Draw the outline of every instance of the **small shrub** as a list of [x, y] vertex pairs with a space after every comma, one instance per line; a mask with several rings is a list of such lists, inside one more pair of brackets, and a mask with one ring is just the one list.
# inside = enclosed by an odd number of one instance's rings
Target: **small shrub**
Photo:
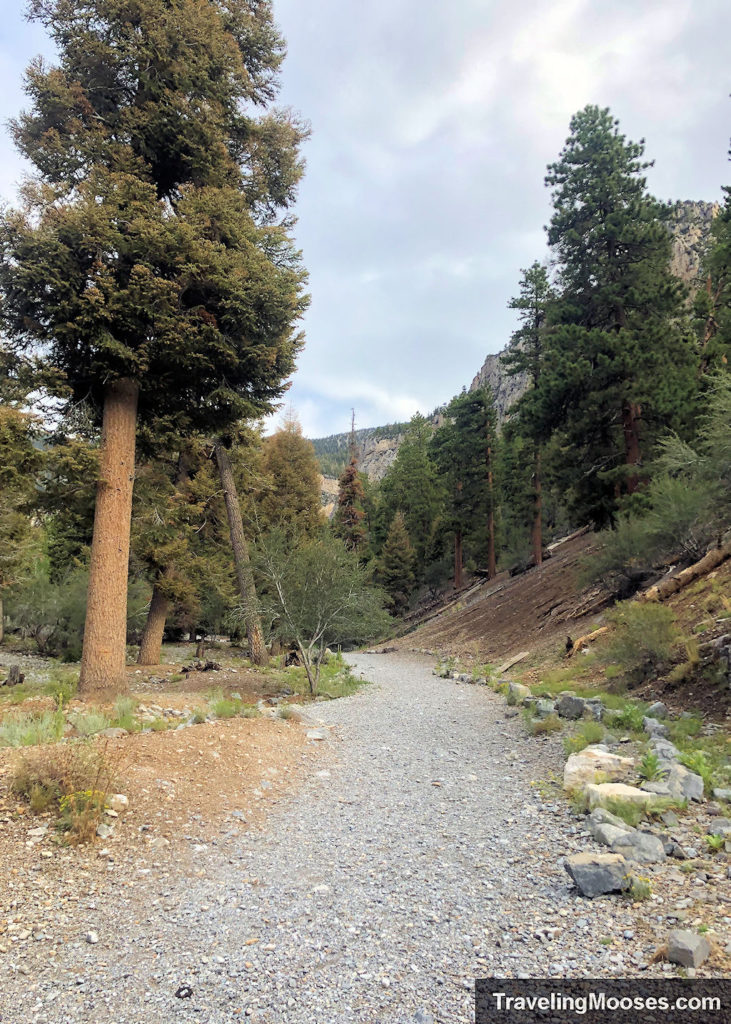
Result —
[[46, 691], [53, 699], [57, 709], [62, 710], [70, 701], [75, 696], [78, 686], [78, 674], [66, 672], [57, 672], [56, 678], [52, 678], [47, 687]]
[[611, 728], [626, 729], [632, 732], [643, 732], [643, 720], [646, 710], [644, 706], [634, 703], [626, 703], [623, 707], [613, 712], [608, 716], [607, 723]]
[[607, 649], [608, 660], [619, 665], [627, 672], [639, 670], [646, 674], [656, 670], [670, 659], [673, 645], [677, 638], [673, 611], [662, 604], [623, 602], [616, 605], [607, 615], [607, 619], [614, 627]]
[[27, 801], [35, 813], [55, 808], [58, 816], [58, 827], [67, 834], [68, 841], [72, 843], [86, 842], [93, 838], [103, 813], [107, 794], [119, 788], [119, 758], [110, 758], [106, 744], [95, 744], [87, 740], [38, 749], [23, 755], [13, 770], [10, 785], [11, 792], [16, 796]]
[[649, 878], [638, 876], [631, 876], [627, 896], [632, 902], [641, 902], [649, 900], [652, 894], [652, 890]]
[[710, 852], [717, 853], [724, 849], [725, 842], [725, 837], [722, 835], [706, 835], [705, 839]]
[[184, 677], [181, 673], [175, 673], [168, 676], [168, 681], [172, 683], [176, 683], [182, 681]]
[[206, 716], [204, 712], [199, 710], [194, 712], [192, 716], [192, 720], [193, 724], [203, 724], [206, 720]]
[[674, 742], [681, 743], [689, 738], [698, 736], [702, 729], [702, 721], [699, 717], [695, 715], [691, 717], [678, 719], [670, 723], [670, 732], [671, 738]]
[[280, 719], [287, 720], [291, 719], [293, 712], [293, 708], [289, 705], [286, 704], [279, 707], [278, 716]]
[[656, 778], [659, 770], [659, 759], [657, 755], [654, 751], [647, 751], [644, 755], [640, 763], [639, 770], [640, 777], [648, 781], [650, 781]]
[[60, 739], [63, 734], [66, 719], [61, 711], [54, 712], [30, 713], [8, 715], [0, 725], [0, 747], [13, 747], [30, 746], [53, 743]]
[[589, 745], [599, 743], [604, 737], [604, 729], [602, 725], [595, 721], [587, 721], [581, 723], [575, 735], [564, 739], [564, 749], [567, 755], [579, 752]]
[[81, 736], [88, 737], [100, 732], [110, 727], [111, 723], [109, 718], [101, 712], [93, 712], [79, 713], [69, 716], [69, 721]]
[[160, 732], [168, 730], [171, 724], [167, 719], [158, 717], [149, 722], [148, 727], [154, 732]]
[[645, 810], [636, 804], [629, 801], [614, 798], [607, 801], [605, 805], [608, 811], [618, 817], [631, 827], [636, 828], [645, 816]]
[[709, 762], [705, 751], [698, 751], [681, 754], [680, 759], [681, 763], [691, 771], [702, 777], [705, 793], [710, 793], [713, 787], [713, 768]]
[[587, 793], [583, 790], [577, 790], [572, 791], [570, 798], [570, 802], [572, 810], [576, 815], [581, 816], [587, 813], [589, 809], [589, 799]]
[[239, 713], [240, 717], [249, 719], [253, 718], [257, 718], [261, 715], [258, 708], [256, 705], [242, 704]]
[[532, 719], [530, 726], [530, 731], [532, 735], [544, 735], [553, 733], [562, 729], [562, 725], [557, 715], [554, 712], [543, 719]]
[[222, 698], [215, 701], [211, 706], [212, 712], [220, 719], [227, 719], [235, 717], [239, 714], [242, 706], [241, 701], [226, 698]]

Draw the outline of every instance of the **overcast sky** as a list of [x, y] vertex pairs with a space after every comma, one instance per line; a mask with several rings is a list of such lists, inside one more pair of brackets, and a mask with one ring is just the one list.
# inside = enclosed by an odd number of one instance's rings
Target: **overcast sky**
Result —
[[[288, 397], [310, 437], [348, 429], [353, 406], [358, 427], [373, 426], [428, 411], [468, 385], [488, 353], [501, 350], [515, 325], [506, 305], [517, 289], [521, 268], [546, 254], [543, 227], [550, 217], [544, 167], [556, 157], [566, 137], [571, 115], [589, 102], [611, 107], [629, 138], [646, 138], [647, 156], [657, 162], [649, 174], [649, 186], [661, 199], [721, 200], [721, 186], [729, 182], [731, 4], [723, 0], [389, 0], [274, 0], [275, 15], [290, 49], [282, 79], [282, 100], [310, 120], [313, 134], [306, 147], [307, 172], [299, 194], [297, 235], [310, 273], [311, 306], [305, 321], [307, 340]], [[40, 30], [22, 20], [23, 0], [5, 0], [0, 28], [0, 118], [4, 122], [24, 105], [20, 78], [30, 57], [49, 48]], [[0, 197], [12, 199], [22, 168], [5, 134], [0, 165]]]

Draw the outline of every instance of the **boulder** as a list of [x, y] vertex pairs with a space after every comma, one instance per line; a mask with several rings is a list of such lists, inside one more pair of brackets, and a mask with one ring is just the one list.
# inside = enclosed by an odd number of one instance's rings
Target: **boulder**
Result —
[[652, 737], [668, 738], [669, 734], [668, 727], [663, 723], [652, 717], [644, 716], [642, 722], [643, 729]]
[[631, 830], [628, 826], [619, 827], [611, 824], [602, 823], [595, 825], [592, 829], [592, 833], [595, 840], [602, 845], [612, 847], [613, 852], [623, 852], [614, 849], [614, 844], [624, 836], [628, 835]]
[[668, 740], [659, 736], [652, 736], [649, 742], [649, 746], [656, 754], [661, 761], [676, 761], [680, 755], [680, 751]]
[[601, 854], [581, 853], [566, 858], [564, 867], [581, 894], [590, 898], [610, 893], [621, 892], [628, 888], [627, 864], [624, 858], [617, 854]]
[[592, 745], [579, 752], [570, 755], [564, 768], [564, 790], [583, 789], [586, 785], [595, 782], [598, 775], [613, 781], [621, 781], [628, 778], [634, 766], [633, 758], [622, 757], [610, 752], [603, 745]]
[[548, 699], [540, 698], [535, 701], [534, 708], [535, 713], [538, 718], [544, 719], [555, 712], [555, 703]]
[[686, 930], [676, 930], [670, 933], [667, 943], [667, 958], [669, 962], [679, 964], [685, 967], [695, 968], [701, 965], [711, 953], [711, 946], [705, 936]]
[[601, 721], [605, 715], [606, 709], [600, 698], [587, 698], [585, 701], [585, 707], [588, 712], [590, 712], [592, 718], [597, 721]]
[[107, 798], [106, 805], [108, 809], [118, 814], [126, 812], [129, 807], [129, 800], [127, 796], [123, 794], [113, 794]]
[[708, 834], [715, 836], [723, 836], [726, 840], [731, 839], [731, 820], [719, 816], [708, 829]]
[[722, 800], [726, 802], [731, 802], [731, 789], [727, 788], [713, 788], [713, 797], [717, 800]]
[[665, 719], [668, 713], [667, 708], [661, 701], [655, 701], [647, 710], [647, 716], [657, 719]]
[[531, 696], [530, 688], [520, 683], [510, 681], [508, 685], [507, 702], [510, 705], [514, 705], [522, 703], [524, 699]]
[[668, 797], [679, 801], [683, 800], [704, 801], [704, 785], [702, 777], [692, 772], [682, 764], [672, 763], [667, 770], [667, 774], [661, 779], [656, 781], [642, 783], [642, 789], [657, 796]]
[[615, 800], [631, 803], [646, 809], [653, 799], [651, 793], [623, 783], [602, 783], [600, 784], [588, 784], [585, 788], [590, 808], [605, 805], [608, 801]]
[[559, 717], [569, 720], [577, 720], [583, 717], [584, 712], [586, 705], [586, 701], [582, 698], [577, 697], [569, 694], [561, 695], [556, 703], [556, 711]]
[[650, 833], [637, 830], [633, 830], [616, 838], [611, 845], [612, 851], [620, 854], [630, 861], [641, 863], [660, 863], [666, 859], [666, 854], [663, 843], [660, 838]]

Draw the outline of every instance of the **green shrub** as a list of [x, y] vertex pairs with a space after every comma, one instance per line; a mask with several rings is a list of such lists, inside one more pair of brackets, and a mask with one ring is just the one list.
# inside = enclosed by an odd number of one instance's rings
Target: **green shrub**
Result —
[[227, 719], [235, 717], [239, 714], [242, 706], [242, 701], [226, 698], [222, 698], [215, 701], [211, 706], [212, 712], [220, 719]]
[[673, 645], [677, 637], [674, 615], [671, 609], [657, 603], [623, 602], [615, 606], [607, 615], [607, 619], [614, 627], [607, 649], [607, 656], [610, 661], [620, 665], [627, 673], [641, 668], [645, 674], [657, 669], [670, 659]]
[[705, 838], [710, 852], [715, 853], [719, 852], [724, 849], [725, 841], [725, 837], [721, 835], [712, 835], [708, 834]]
[[557, 715], [553, 713], [542, 719], [532, 719], [529, 728], [532, 735], [543, 735], [553, 733], [562, 729], [562, 724]]
[[657, 755], [654, 751], [647, 751], [644, 755], [640, 763], [639, 770], [640, 777], [648, 781], [651, 781], [656, 778], [659, 770], [659, 759]]
[[634, 732], [643, 732], [643, 719], [646, 713], [646, 706], [633, 703], [627, 703], [620, 708], [610, 713], [607, 717], [607, 723], [610, 728], [624, 729]]
[[65, 726], [65, 719], [62, 711], [55, 712], [27, 713], [6, 716], [0, 725], [0, 747], [12, 747], [31, 746], [56, 742], [62, 737]]
[[709, 761], [705, 752], [701, 750], [691, 752], [682, 753], [680, 757], [680, 762], [690, 770], [698, 775], [703, 779], [704, 791], [706, 794], [710, 793], [713, 787], [713, 768]]
[[599, 722], [593, 721], [587, 721], [581, 723], [575, 735], [564, 739], [564, 749], [567, 755], [581, 751], [587, 746], [601, 742], [604, 737], [604, 728]]
[[100, 732], [110, 727], [111, 723], [109, 718], [101, 712], [95, 711], [78, 713], [69, 716], [69, 721], [81, 736], [88, 737]]
[[638, 876], [631, 876], [629, 886], [626, 892], [627, 897], [633, 902], [641, 902], [649, 900], [652, 894], [652, 889], [649, 878]]
[[606, 809], [611, 813], [618, 817], [632, 828], [636, 828], [645, 817], [646, 813], [643, 808], [632, 802], [616, 798], [612, 798], [605, 803]]

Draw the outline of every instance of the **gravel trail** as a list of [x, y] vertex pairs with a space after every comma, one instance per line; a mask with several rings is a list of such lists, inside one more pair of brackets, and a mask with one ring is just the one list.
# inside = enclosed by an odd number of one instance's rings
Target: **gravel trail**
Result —
[[[224, 1024], [247, 1019], [265, 1024], [386, 1024], [472, 1021], [472, 985], [475, 976], [628, 973], [646, 956], [632, 941], [632, 908], [615, 900], [580, 901], [561, 866], [560, 857], [586, 844], [563, 802], [545, 803], [533, 782], [561, 769], [560, 743], [525, 738], [520, 720], [506, 719], [505, 702], [486, 689], [434, 678], [430, 661], [412, 655], [351, 655], [355, 671], [374, 683], [350, 698], [317, 705], [312, 710], [329, 728], [322, 760], [306, 784], [272, 813], [265, 830], [226, 838], [196, 855], [206, 877], [150, 876], [140, 881], [138, 892], [110, 893], [94, 919], [100, 941], [91, 945], [75, 930], [51, 963], [39, 953], [29, 973], [6, 973], [0, 981], [1, 1024], [202, 1022]], [[619, 936], [620, 946], [607, 950], [600, 940], [607, 933]]]

